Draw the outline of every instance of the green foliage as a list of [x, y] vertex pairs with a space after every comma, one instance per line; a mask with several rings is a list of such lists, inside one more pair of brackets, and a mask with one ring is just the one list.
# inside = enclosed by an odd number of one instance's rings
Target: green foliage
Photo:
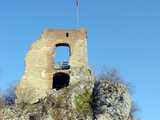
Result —
[[75, 100], [74, 101], [77, 112], [82, 113], [83, 114], [85, 118], [89, 115], [91, 114], [91, 108], [92, 98], [92, 94], [87, 88], [84, 92], [75, 96]]

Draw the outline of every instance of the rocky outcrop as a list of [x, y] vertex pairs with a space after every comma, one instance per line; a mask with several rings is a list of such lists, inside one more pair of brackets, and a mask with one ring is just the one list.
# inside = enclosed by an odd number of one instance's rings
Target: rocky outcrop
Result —
[[127, 87], [119, 81], [107, 80], [99, 80], [101, 81], [96, 81], [95, 86], [93, 92], [93, 106], [94, 118], [97, 120], [129, 120], [130, 116], [131, 104], [131, 98], [128, 91]]
[[93, 115], [91, 106], [92, 100], [92, 92], [94, 84], [93, 80], [82, 80], [82, 81], [73, 86], [67, 87], [57, 91], [55, 90], [51, 90], [44, 99], [39, 99], [39, 101], [38, 102], [33, 104], [27, 103], [22, 102], [17, 104], [16, 105], [7, 107], [2, 110], [1, 111], [3, 120], [92, 120]]
[[127, 87], [125, 85], [118, 81], [112, 81], [108, 80], [96, 81], [94, 84], [93, 80], [82, 80], [82, 81], [73, 86], [67, 87], [57, 91], [55, 90], [51, 90], [48, 94], [47, 92], [47, 97], [41, 99], [36, 103], [32, 104], [28, 103], [19, 103], [13, 106], [6, 107], [5, 109], [1, 110], [1, 112], [3, 120], [130, 120], [131, 102], [131, 98], [128, 91]]

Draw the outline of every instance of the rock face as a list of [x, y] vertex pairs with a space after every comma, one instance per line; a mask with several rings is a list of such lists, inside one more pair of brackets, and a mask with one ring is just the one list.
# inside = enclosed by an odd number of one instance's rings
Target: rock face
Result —
[[130, 118], [131, 102], [131, 98], [128, 91], [127, 87], [119, 81], [107, 80], [103, 80], [95, 82], [95, 86], [93, 92], [93, 106], [94, 118], [97, 120], [129, 120]]
[[106, 80], [101, 81], [97, 81], [95, 82], [92, 77], [88, 80], [81, 78], [81, 81], [75, 85], [58, 90], [60, 91], [52, 90], [50, 91], [45, 98], [41, 99], [36, 103], [32, 104], [28, 103], [22, 103], [16, 104], [13, 106], [9, 106], [1, 110], [0, 109], [1, 118], [3, 118], [3, 120], [133, 120], [130, 115], [131, 109], [131, 99], [127, 89], [126, 86], [119, 82], [114, 82]]
[[47, 95], [45, 98], [41, 99], [36, 103], [32, 104], [28, 103], [20, 103], [10, 107], [8, 107], [2, 110], [0, 113], [3, 113], [1, 117], [4, 119], [2, 120], [92, 120], [93, 115], [91, 106], [92, 98], [92, 90], [94, 85], [93, 78], [90, 78], [90, 80], [84, 80], [83, 78], [79, 78], [82, 80], [80, 82], [75, 85], [68, 87], [62, 89], [58, 91], [54, 90], [51, 90]]

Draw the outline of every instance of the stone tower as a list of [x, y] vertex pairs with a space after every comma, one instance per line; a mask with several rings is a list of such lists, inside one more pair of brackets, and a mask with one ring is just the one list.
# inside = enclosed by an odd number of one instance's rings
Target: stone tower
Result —
[[[42, 34], [38, 40], [32, 45], [25, 59], [25, 71], [21, 81], [20, 82], [16, 90], [17, 100], [22, 99], [27, 102], [32, 102], [32, 103], [36, 102], [41, 98], [45, 97], [48, 91], [53, 90], [51, 89], [60, 90], [61, 88], [68, 87], [74, 85], [79, 82], [80, 82], [81, 78], [85, 79], [86, 81], [91, 76], [91, 72], [88, 66], [87, 45], [87, 33], [85, 29], [66, 30], [62, 29], [46, 29]], [[55, 48], [62, 46], [68, 47], [69, 51], [69, 57], [68, 61], [60, 61], [60, 63], [56, 63], [54, 59], [56, 54]]]
[[[59, 30], [47, 29], [40, 37], [31, 47], [26, 57], [25, 62], [25, 71], [23, 76], [16, 89], [16, 104], [12, 106], [8, 106], [0, 109], [0, 119], [9, 120], [75, 120], [130, 120], [134, 117], [131, 114], [131, 98], [129, 94], [128, 89], [119, 79], [114, 72], [104, 74], [97, 82], [95, 76], [91, 72], [88, 66], [87, 53], [87, 34], [85, 29], [65, 30]], [[68, 49], [69, 56], [67, 60], [63, 60], [59, 63], [55, 58], [58, 53], [56, 49], [60, 47], [67, 47]]]

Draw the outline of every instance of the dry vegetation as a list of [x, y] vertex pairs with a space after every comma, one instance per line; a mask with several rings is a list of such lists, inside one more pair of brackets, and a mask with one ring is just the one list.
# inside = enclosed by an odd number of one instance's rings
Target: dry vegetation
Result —
[[2, 95], [0, 95], [0, 111], [5, 105], [4, 99]]
[[4, 98], [3, 97], [1, 93], [0, 95], [0, 120], [2, 119], [1, 116], [2, 116], [1, 111], [5, 106]]
[[10, 87], [10, 88], [3, 92], [0, 92], [0, 109], [4, 108], [6, 105], [12, 105], [16, 102], [15, 101], [16, 96], [14, 92], [15, 92], [15, 87]]

